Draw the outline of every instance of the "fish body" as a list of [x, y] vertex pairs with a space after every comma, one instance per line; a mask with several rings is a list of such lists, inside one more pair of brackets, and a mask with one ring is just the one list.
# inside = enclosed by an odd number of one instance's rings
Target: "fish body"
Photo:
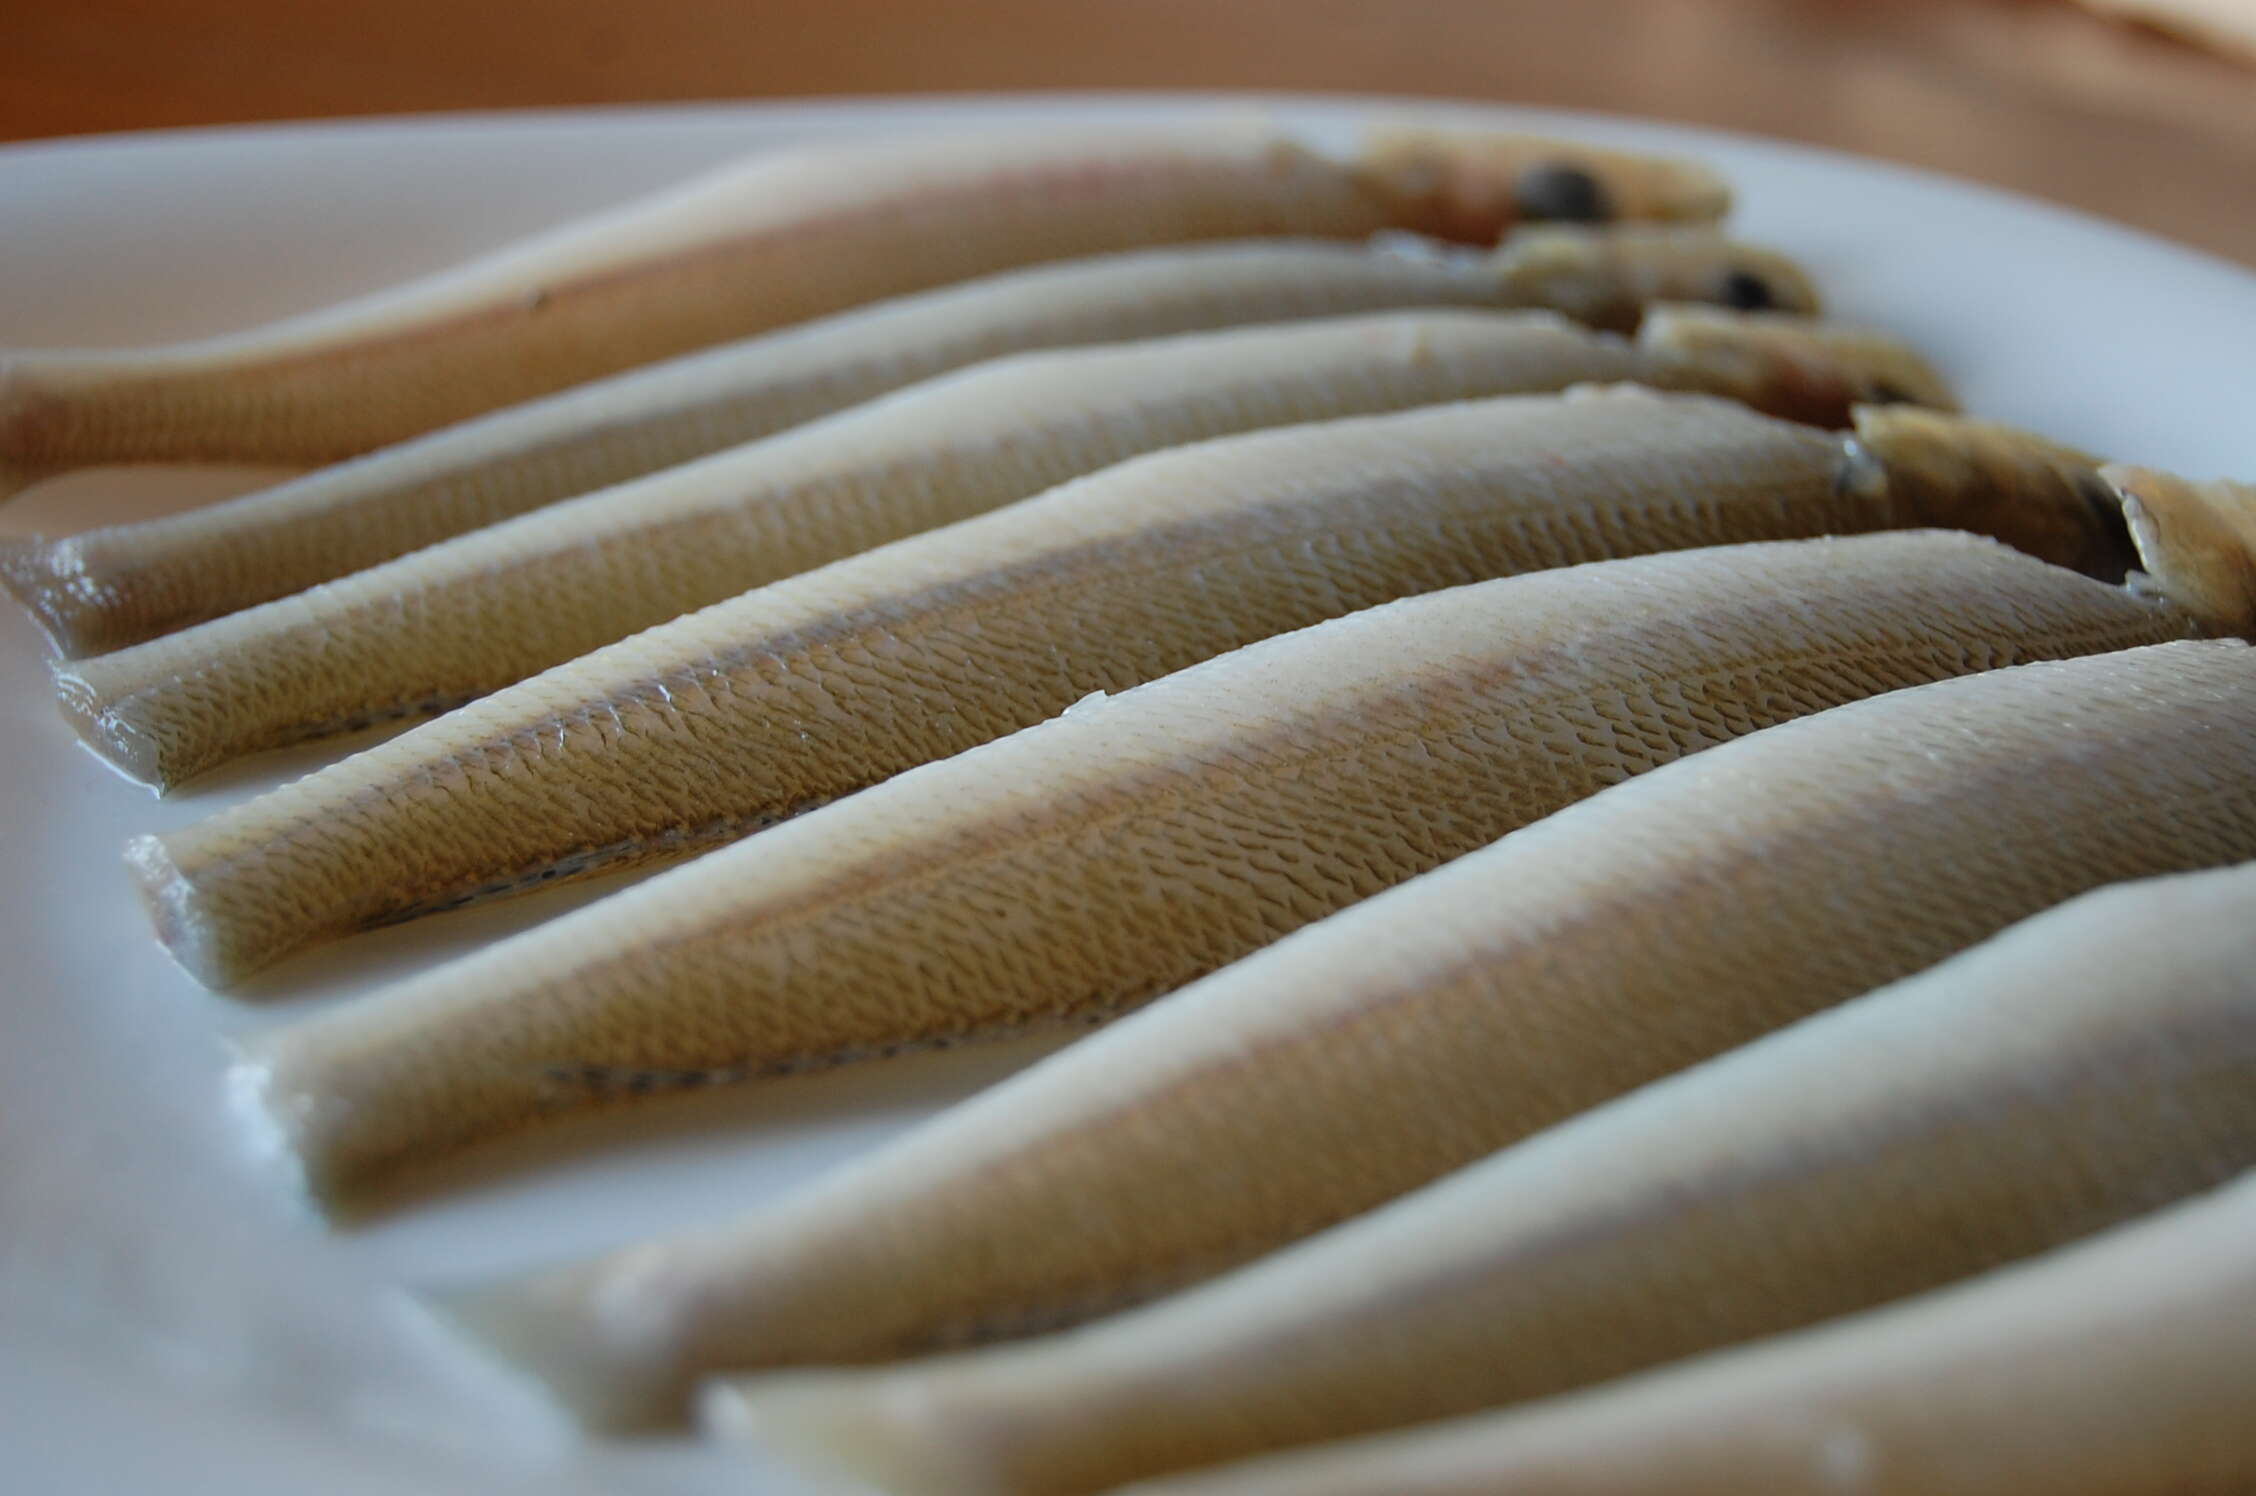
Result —
[[667, 623], [530, 679], [269, 794], [163, 838], [165, 938], [204, 980], [225, 982], [318, 939], [557, 879], [686, 855], [1054, 715], [1093, 691], [1118, 691], [1256, 640], [1407, 594], [1640, 550], [1883, 528], [1904, 518], [1880, 480], [1831, 438], [1711, 400], [1623, 391], [1476, 403], [1246, 436], [1146, 455], [1006, 509], [853, 557]]
[[[318, 1195], [345, 1200], [436, 1156], [542, 1122], [691, 1086], [720, 1084], [1047, 1023], [1107, 1018], [1620, 779], [1764, 725], [1883, 690], [2029, 658], [2110, 649], [2174, 635], [2184, 624], [2172, 611], [1971, 537], [1930, 532], [1682, 552], [1532, 574], [1414, 597], [1267, 640], [908, 773], [379, 996], [275, 1034], [252, 1061], [268, 1107], [292, 1137]], [[870, 1326], [822, 1312], [809, 1332], [868, 1350], [931, 1326]], [[145, 866], [160, 910], [172, 895], [155, 848]]]
[[[1844, 360], [1823, 357], [1832, 333], [1752, 322], [1745, 353], [1718, 367], [1674, 352], [1668, 320], [1654, 323], [1651, 352], [1540, 313], [1430, 311], [1231, 330], [1102, 347], [1030, 353], [960, 371], [795, 430], [518, 517], [300, 594], [57, 671], [63, 709], [90, 746], [130, 775], [165, 787], [241, 754], [457, 705], [617, 639], [784, 576], [1032, 496], [1061, 481], [1154, 449], [1261, 428], [1603, 380], [1645, 378], [1758, 392], [1773, 385], [1797, 404], [1812, 392], [1800, 364], [1813, 355], [1826, 367], [1822, 390], [1845, 419], [1853, 380], [1877, 341], [1881, 365], [1917, 362], [1896, 344], [1850, 336]], [[1811, 345], [1796, 362], [1775, 355], [1779, 338]]]
[[[1657, 769], [1276, 947], [1149, 1013], [1144, 1043], [1170, 1035], [1231, 1059], [1243, 1097], [1205, 1110], [1235, 1135], [1182, 1126], [1175, 1197], [1132, 1203], [1089, 1178], [1071, 1183], [1120, 1214], [1201, 1209], [1209, 1176], [1241, 1170], [1309, 1208], [1346, 1180], [1397, 1167], [1466, 1123], [1465, 1168], [1367, 1215], [1172, 1299], [1059, 1335], [891, 1368], [782, 1374], [740, 1383], [744, 1417], [895, 1492], [1061, 1493], [1545, 1396], [1918, 1292], [2065, 1243], [2232, 1178], [2256, 1161], [2256, 1011], [2247, 871], [2216, 892], [2160, 886], [2059, 909], [1957, 959], [1576, 1117], [1582, 1107], [1934, 960], [2106, 880], [2238, 862], [2256, 848], [2249, 727], [2256, 724], [2256, 655], [2235, 642], [2172, 644], [1916, 687], [1788, 724]], [[612, 1327], [648, 1326], [650, 1304], [618, 1277], [583, 1302]], [[1573, 1119], [1482, 1160], [1484, 1146], [1562, 1116]]]
[[66, 468], [120, 461], [330, 462], [608, 373], [872, 301], [1027, 264], [1149, 245], [1280, 235], [1357, 239], [1391, 228], [1484, 244], [1526, 217], [1713, 219], [1728, 200], [1721, 183], [1699, 167], [1491, 131], [1378, 130], [1351, 156], [1328, 157], [1265, 125], [1222, 125], [1183, 131], [946, 132], [772, 150], [429, 277], [334, 308], [205, 342], [111, 353], [17, 352], [0, 359], [0, 467], [13, 485]]
[[[599, 1426], [667, 1418], [698, 1376], [727, 1367], [880, 1359], [940, 1342], [1057, 1323], [1238, 1264], [1410, 1191], [1590, 1107], [1939, 960], [2030, 914], [2108, 881], [2245, 860], [2256, 846], [2256, 794], [2244, 769], [2256, 705], [2256, 656], [2224, 641], [2164, 645], [1914, 687], [1775, 727], [1651, 770], [1275, 944], [1056, 1057], [814, 1191], [790, 1211], [474, 1292], [457, 1310]], [[1368, 1343], [1361, 1333], [1334, 1338], [1328, 1378]]]
[[2245, 1310], [2256, 1290], [2256, 1178], [2250, 1178], [2069, 1248], [1888, 1307], [1524, 1408], [1293, 1452], [1124, 1488], [1138, 1496], [1483, 1496], [1503, 1490], [1535, 1496], [1737, 1496], [1752, 1489], [1785, 1496], [1830, 1496], [1846, 1487], [1871, 1496], [2143, 1496], [2242, 1491], [2256, 1483], [2256, 1426], [2248, 1419], [2246, 1390], [2256, 1375], [2256, 1324]]
[[1705, 301], [1806, 313], [1817, 310], [1808, 281], [1789, 261], [1703, 230], [1625, 227], [1598, 231], [1558, 227], [1517, 232], [1493, 253], [1418, 241], [1367, 245], [1311, 240], [1272, 240], [1135, 251], [1025, 268], [849, 311], [621, 374], [489, 414], [222, 504], [52, 540], [0, 540], [0, 584], [7, 585], [67, 657], [103, 653], [295, 592], [521, 513], [754, 440], [980, 360], [1036, 349], [1417, 306], [1548, 307], [1595, 325], [1627, 328], [1656, 300]]

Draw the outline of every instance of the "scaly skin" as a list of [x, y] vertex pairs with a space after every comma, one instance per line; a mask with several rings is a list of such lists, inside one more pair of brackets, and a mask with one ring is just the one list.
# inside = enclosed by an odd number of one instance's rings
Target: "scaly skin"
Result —
[[164, 872], [152, 889], [167, 943], [206, 981], [225, 983], [322, 939], [584, 874], [684, 856], [1055, 714], [1093, 690], [1120, 690], [1274, 634], [1415, 592], [1638, 551], [1887, 528], [1905, 522], [1880, 476], [1832, 439], [1709, 400], [1621, 391], [1509, 400], [1267, 433], [1151, 454], [994, 513], [842, 561], [625, 639], [164, 839], [136, 860]]
[[[1866, 1306], [2053, 1245], [2218, 1181], [2256, 1160], [2256, 1023], [2244, 912], [2226, 952], [2078, 940], [2039, 980], [1945, 971], [1559, 1127], [1369, 1215], [1189, 1293], [1064, 1335], [888, 1369], [779, 1375], [741, 1388], [749, 1418], [897, 1492], [1062, 1493], [1534, 1398]], [[1361, 1180], [1392, 1189], [1932, 962], [2080, 892], [2121, 879], [2228, 864], [2256, 854], [2256, 650], [2218, 640], [2176, 643], [1914, 687], [1758, 733], [1636, 778], [1265, 952], [1150, 1013], [1141, 1037], [1227, 1053], [1242, 1089], [1176, 1132], [1174, 1212], [1199, 1213], [1232, 1170], [1314, 1209]], [[594, 1349], [648, 1332], [652, 1307], [622, 1278], [583, 1300]], [[1155, 1205], [1092, 1191], [1130, 1220]], [[572, 1321], [544, 1314], [532, 1334], [563, 1337]]]
[[[1798, 414], [1814, 396], [1842, 420], [1868, 365], [1895, 382], [1897, 366], [1918, 361], [1894, 342], [1764, 317], [1743, 319], [1753, 359], [1713, 360], [1669, 335], [1682, 319], [1656, 319], [1649, 344], [1633, 347], [1545, 314], [1441, 311], [1384, 314], [1019, 355], [954, 373], [794, 431], [507, 521], [319, 588], [58, 671], [63, 708], [90, 745], [130, 775], [166, 787], [244, 753], [460, 704], [630, 634], [784, 576], [1028, 497], [1066, 479], [1150, 450], [1257, 428], [1609, 379], [1636, 378], [1778, 398]], [[1777, 344], [1842, 352], [1820, 362], [1825, 380], [1775, 350]]]
[[332, 461], [626, 368], [880, 299], [1014, 267], [1116, 249], [1272, 234], [1354, 239], [1395, 228], [1487, 245], [1525, 216], [1557, 216], [1713, 220], [1728, 198], [1714, 176], [1695, 166], [1492, 132], [1384, 131], [1350, 159], [1328, 158], [1267, 127], [1220, 125], [1197, 131], [956, 133], [774, 150], [428, 278], [322, 312], [203, 342], [115, 353], [23, 352], [0, 358], [0, 468], [12, 488], [45, 472], [102, 462], [235, 460], [305, 464]]
[[[1977, 922], [1839, 927], [1865, 907], [1837, 894], [1863, 833], [1820, 814], [1816, 830], [1842, 834], [1835, 867], [1761, 917], [1730, 913], [1729, 894], [1759, 880], [1727, 878], [1732, 862], [1768, 856], [1771, 832], [1655, 856], [1670, 876], [1718, 881], [1686, 919], [1722, 910], [1714, 934], [1683, 946], [1685, 971], [1635, 941], [1667, 921], [1623, 929], [1624, 952], [1607, 947], [1607, 902], [1587, 916], [1541, 893], [1559, 876], [1499, 846], [1252, 957], [1073, 1048], [775, 1211], [708, 1234], [661, 1242], [474, 1295], [464, 1312], [557, 1383], [567, 1399], [598, 1423], [662, 1416], [696, 1373], [721, 1367], [875, 1359], [1068, 1322], [1203, 1277], [1390, 1199], [1582, 1108], [1939, 956], [1983, 933]], [[1776, 952], [1800, 920], [1808, 936], [1738, 1008], [1736, 939]], [[1574, 879], [1571, 896], [1635, 853], [1635, 824], [1577, 810], [1609, 827], [1596, 873]], [[1746, 771], [1702, 813], [1724, 828], [1765, 791]], [[2060, 880], [2009, 879], [2000, 903], [2039, 908]], [[1939, 801], [1919, 809], [1897, 865], [1914, 866], [1921, 836], [1950, 814]], [[1787, 797], [1789, 810], [1817, 802], [1816, 775], [1804, 775]], [[1648, 1027], [1643, 1008], [1684, 1005], [1676, 1027]], [[1675, 767], [1657, 785], [1695, 783], [1683, 796], [1711, 791]], [[1885, 818], [1884, 793], [1871, 792], [1856, 813]], [[2232, 853], [2211, 841], [2187, 853], [2195, 862]], [[1642, 872], [1624, 897], [1666, 885]], [[1428, 928], [1436, 930], [1434, 955], [1413, 955]], [[2031, 820], [2001, 858], [2042, 830]], [[1578, 992], [1620, 994], [1595, 1006]], [[2222, 834], [2247, 839], [2246, 817]], [[1480, 919], [1498, 909], [1494, 939]]]
[[[2024, 659], [2118, 648], [2182, 632], [2183, 618], [2156, 604], [1964, 535], [1921, 534], [1707, 549], [1557, 570], [1413, 597], [1248, 647], [909, 773], [392, 992], [279, 1034], [258, 1054], [268, 1106], [294, 1140], [317, 1192], [335, 1198], [487, 1138], [688, 1085], [718, 1084], [1049, 1021], [1108, 1017], [1633, 773], [1765, 725], [1890, 688]], [[934, 1329], [873, 1292], [859, 1321], [808, 1295], [807, 1323], [747, 1325], [729, 1343], [803, 1355], [878, 1348]], [[993, 1293], [936, 1240], [928, 1283]], [[829, 681], [842, 696], [860, 670], [850, 655]]]
[[[2256, 1252], [2256, 1175], [2049, 1256], [1904, 1303], [1522, 1410], [1334, 1445], [1128, 1489], [1136, 1496], [1679, 1496], [1839, 1496], [2226, 1496], [2256, 1488], [2256, 1420], [2249, 1419], [2248, 1389], [2256, 1380]], [[2253, 911], [2244, 897], [2236, 916], [2244, 931]]]
[[0, 540], [0, 578], [69, 658], [112, 650], [295, 592], [505, 518], [742, 443], [980, 360], [1033, 349], [1423, 305], [1550, 308], [1592, 325], [1629, 329], [1652, 302], [1683, 299], [1811, 314], [1818, 308], [1807, 279], [1789, 261], [1697, 228], [1553, 228], [1519, 230], [1493, 254], [1413, 241], [1368, 246], [1317, 241], [1258, 241], [1132, 252], [1013, 271], [788, 328], [513, 407], [257, 493], [172, 516], [52, 539]]

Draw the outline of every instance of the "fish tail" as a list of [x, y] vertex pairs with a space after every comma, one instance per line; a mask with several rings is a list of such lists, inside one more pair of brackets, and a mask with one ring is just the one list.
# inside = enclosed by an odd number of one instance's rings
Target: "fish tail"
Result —
[[875, 1392], [870, 1373], [810, 1371], [721, 1380], [708, 1385], [698, 1397], [698, 1420], [704, 1433], [727, 1442], [759, 1446], [810, 1474], [900, 1496], [958, 1496], [1010, 1488], [978, 1458], [976, 1441], [922, 1426], [938, 1411], [894, 1402]]
[[0, 586], [39, 627], [52, 647], [66, 659], [87, 653], [87, 638], [79, 624], [84, 611], [73, 589], [79, 578], [74, 548], [69, 540], [57, 541], [38, 536], [0, 537]]
[[[52, 542], [37, 536], [0, 536], [0, 586], [23, 607], [37, 615], [41, 598], [55, 580], [54, 569], [50, 561]], [[0, 485], [5, 483], [5, 474], [0, 472]], [[5, 497], [6, 490], [0, 486], [0, 497]]]
[[318, 1203], [318, 1194], [294, 1143], [289, 1117], [273, 1093], [273, 1069], [254, 1048], [238, 1046], [226, 1075], [227, 1105], [258, 1161], [283, 1181], [286, 1194], [310, 1206]]
[[130, 876], [166, 952], [205, 987], [221, 991], [238, 973], [221, 935], [205, 910], [192, 881], [181, 872], [158, 835], [142, 835], [129, 840], [123, 856]]
[[2138, 584], [2157, 592], [2190, 615], [2206, 633], [2256, 638], [2256, 486], [2225, 481], [2195, 482], [2152, 469], [2108, 464], [2099, 473], [2119, 503], [2143, 572]]
[[630, 1293], [604, 1292], [570, 1268], [452, 1289], [425, 1291], [418, 1297], [450, 1330], [495, 1361], [535, 1382], [552, 1400], [585, 1427], [614, 1433], [677, 1426], [690, 1391], [687, 1375], [675, 1369], [671, 1354], [676, 1338], [667, 1322]]

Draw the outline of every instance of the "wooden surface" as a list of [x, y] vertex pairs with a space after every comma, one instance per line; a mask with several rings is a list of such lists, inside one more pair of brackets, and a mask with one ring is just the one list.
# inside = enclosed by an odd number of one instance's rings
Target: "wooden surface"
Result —
[[2256, 265], [2256, 71], [2050, 0], [799, 0], [0, 0], [0, 138], [364, 113], [902, 91], [1093, 88], [1241, 88], [1419, 94], [1589, 108], [1726, 126], [1930, 166], [2065, 202]]

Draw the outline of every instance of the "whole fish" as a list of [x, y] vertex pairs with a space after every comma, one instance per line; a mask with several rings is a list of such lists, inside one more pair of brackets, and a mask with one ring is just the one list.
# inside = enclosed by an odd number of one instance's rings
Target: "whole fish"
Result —
[[2256, 1421], [2249, 1418], [2248, 1389], [2256, 1380], [2256, 1253], [2256, 1176], [2074, 1246], [1918, 1299], [1527, 1408], [1264, 1459], [1129, 1489], [1139, 1496], [1551, 1496], [1605, 1491], [1610, 1496], [1837, 1496], [2164, 1496], [2256, 1490]]
[[1693, 165], [1496, 132], [1378, 129], [1349, 157], [1326, 156], [1267, 126], [1219, 124], [1196, 130], [953, 132], [826, 143], [766, 152], [440, 273], [333, 308], [201, 342], [118, 352], [18, 352], [0, 356], [0, 494], [56, 470], [119, 461], [329, 462], [608, 373], [872, 301], [1013, 267], [1115, 249], [1275, 234], [1356, 239], [1390, 228], [1485, 244], [1522, 219], [1714, 219], [1729, 199], [1716, 177]]
[[983, 359], [1026, 350], [1421, 305], [1551, 308], [1592, 325], [1629, 329], [1655, 300], [1710, 301], [1744, 308], [1814, 313], [1817, 301], [1805, 276], [1790, 261], [1703, 230], [1633, 226], [1605, 229], [1527, 228], [1490, 253], [1401, 236], [1367, 245], [1313, 241], [1252, 241], [1122, 253], [1017, 270], [840, 314], [619, 375], [476, 419], [234, 500], [58, 539], [0, 539], [0, 585], [6, 586], [70, 658], [112, 650], [310, 587], [506, 517], [746, 442]]
[[[1062, 1496], [1279, 1448], [1389, 1429], [1546, 1395], [1887, 1301], [2065, 1242], [2232, 1177], [2256, 1161], [2256, 989], [2247, 981], [2251, 892], [2243, 877], [2237, 915], [2126, 948], [2111, 916], [2064, 917], [1570, 1121], [1367, 1215], [1180, 1296], [1064, 1334], [890, 1368], [783, 1373], [738, 1384], [740, 1419], [897, 1492]], [[2108, 879], [2248, 859], [2256, 841], [2256, 650], [2230, 641], [2172, 644], [1919, 686], [1762, 732], [1628, 782], [1240, 966], [1236, 1005], [1208, 989], [1200, 1035], [1229, 1032], [1244, 1099], [1204, 1112], [1261, 1143], [1249, 1150], [1178, 1128], [1173, 1211], [1198, 1211], [1231, 1174], [1305, 1207], [1433, 1149], [1433, 1135], [1539, 1124], [1932, 960]], [[580, 1283], [588, 1353], [640, 1351], [685, 1284], [647, 1255], [637, 1277]], [[1133, 1219], [1138, 1205], [1071, 1178], [1052, 1185]], [[547, 1362], [567, 1384], [604, 1375], [575, 1353]], [[545, 1351], [574, 1323], [559, 1315], [523, 1321]], [[1287, 1056], [1323, 1047], [1327, 1081]]]
[[[1827, 356], [1827, 333], [1756, 317], [1726, 352], [1714, 349], [1729, 325], [1688, 317], [1703, 335], [1668, 342], [1664, 326], [1636, 347], [1541, 312], [1420, 311], [1193, 334], [1134, 343], [1023, 354], [947, 375], [793, 431], [506, 521], [306, 592], [59, 670], [56, 680], [66, 713], [91, 746], [131, 776], [165, 786], [248, 752], [454, 706], [647, 627], [831, 560], [1027, 498], [1058, 482], [1143, 452], [1248, 429], [1631, 377], [1773, 396], [1799, 413], [1814, 401], [1845, 420], [1848, 399], [1876, 381], [1941, 391], [1910, 352], [1884, 339], [1843, 333], [1841, 355]], [[1817, 354], [1767, 377], [1807, 343]]]
[[[1409, 598], [1256, 644], [907, 774], [408, 984], [273, 1035], [255, 1052], [249, 1071], [320, 1196], [339, 1199], [483, 1139], [686, 1086], [728, 1083], [1051, 1021], [1108, 1017], [1631, 774], [1771, 723], [1891, 688], [2025, 659], [2124, 647], [2183, 632], [2173, 611], [1970, 536], [1922, 533], [1692, 550], [1544, 572]], [[868, 1337], [867, 1326], [833, 1313], [818, 1333]]]

